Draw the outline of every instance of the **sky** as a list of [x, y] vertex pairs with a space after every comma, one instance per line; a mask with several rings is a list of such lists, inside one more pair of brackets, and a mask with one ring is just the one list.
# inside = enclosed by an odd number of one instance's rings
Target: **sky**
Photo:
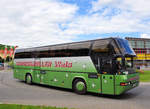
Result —
[[79, 41], [110, 37], [119, 37], [123, 38], [127, 37], [150, 38], [150, 0], [0, 0], [0, 40], [0, 44], [12, 45], [19, 46], [19, 48], [24, 48], [40, 46], [62, 43]]

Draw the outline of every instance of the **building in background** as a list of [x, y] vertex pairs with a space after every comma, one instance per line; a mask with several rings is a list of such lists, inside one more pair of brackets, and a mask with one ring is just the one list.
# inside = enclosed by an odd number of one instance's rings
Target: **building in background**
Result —
[[136, 61], [136, 67], [140, 67], [141, 68], [146, 67], [150, 67], [150, 39], [146, 38], [138, 38], [126, 37], [125, 40], [126, 38], [129, 42], [131, 46], [135, 52], [137, 56]]
[[14, 52], [17, 46], [13, 46], [5, 45], [0, 44], [0, 63], [2, 63], [10, 61], [14, 58]]
[[13, 57], [14, 59], [14, 52], [17, 46], [13, 46], [5, 45], [0, 44], [0, 70], [2, 70], [8, 68], [9, 68], [9, 67], [12, 62]]

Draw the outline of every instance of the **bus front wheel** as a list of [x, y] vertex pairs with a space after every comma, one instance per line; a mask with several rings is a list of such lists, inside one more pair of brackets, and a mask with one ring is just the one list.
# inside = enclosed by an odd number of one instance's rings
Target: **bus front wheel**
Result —
[[87, 89], [85, 81], [81, 79], [76, 79], [73, 84], [73, 90], [78, 94], [85, 94]]
[[26, 77], [25, 82], [28, 84], [32, 84], [32, 76], [29, 74], [27, 74]]

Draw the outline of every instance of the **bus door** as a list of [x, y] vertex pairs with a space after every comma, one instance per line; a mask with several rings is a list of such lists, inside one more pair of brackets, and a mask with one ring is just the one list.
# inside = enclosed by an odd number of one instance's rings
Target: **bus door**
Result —
[[96, 68], [98, 73], [89, 73], [88, 76], [88, 82], [89, 86], [88, 91], [90, 92], [101, 93], [101, 88], [102, 90], [101, 84], [103, 83], [101, 83], [100, 68], [100, 63], [101, 59], [99, 55], [100, 54], [96, 54], [96, 53], [92, 56], [93, 62], [94, 60], [95, 68]]
[[112, 64], [113, 64], [111, 59], [105, 59], [107, 58], [101, 60], [102, 63], [101, 64], [101, 74], [102, 72], [101, 80], [102, 84], [100, 85], [102, 85], [102, 89], [101, 89], [103, 94], [114, 94], [115, 89], [113, 88], [115, 88], [114, 85], [115, 76], [113, 74], [112, 68]]
[[41, 81], [41, 76], [40, 72], [41, 66], [41, 62], [40, 58], [35, 58], [34, 61], [34, 82], [36, 83], [40, 83]]

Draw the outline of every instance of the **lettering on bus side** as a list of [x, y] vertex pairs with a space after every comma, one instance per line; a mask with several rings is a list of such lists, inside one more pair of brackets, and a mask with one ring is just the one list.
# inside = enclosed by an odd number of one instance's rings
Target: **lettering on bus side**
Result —
[[52, 66], [52, 62], [45, 61], [47, 62], [41, 62], [41, 67], [51, 67]]
[[21, 66], [34, 66], [34, 63], [32, 62], [16, 62], [16, 65]]
[[[28, 61], [30, 62], [16, 62], [16, 65], [19, 66], [31, 66], [44, 67], [52, 67], [53, 62], [49, 61], [44, 61], [46, 62], [41, 61], [43, 62], [38, 61], [32, 62]], [[67, 62], [69, 61], [64, 62], [60, 61], [55, 61], [54, 63], [54, 67], [59, 68], [72, 68], [72, 62]]]
[[70, 63], [67, 61], [64, 63], [60, 61], [55, 61], [55, 67], [70, 68], [72, 68], [72, 63]]

